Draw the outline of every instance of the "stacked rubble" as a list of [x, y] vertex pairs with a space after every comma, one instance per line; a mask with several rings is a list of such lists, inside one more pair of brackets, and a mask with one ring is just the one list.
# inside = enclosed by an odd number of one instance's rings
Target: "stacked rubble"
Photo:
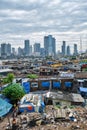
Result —
[[[14, 118], [16, 119], [17, 130], [87, 130], [87, 109], [82, 107], [76, 107], [72, 109], [66, 107], [62, 108], [58, 108], [51, 105], [50, 105], [46, 106], [46, 108], [45, 113], [42, 113], [42, 114], [34, 112], [35, 113], [26, 113], [26, 112], [19, 115], [16, 115], [18, 116]], [[4, 120], [2, 121], [0, 125], [0, 128], [1, 130], [3, 125], [3, 130], [8, 129], [8, 130], [12, 130], [12, 124], [13, 118], [10, 114], [10, 129], [8, 126], [8, 128], [6, 127], [8, 122], [7, 118], [5, 118], [5, 123]]]

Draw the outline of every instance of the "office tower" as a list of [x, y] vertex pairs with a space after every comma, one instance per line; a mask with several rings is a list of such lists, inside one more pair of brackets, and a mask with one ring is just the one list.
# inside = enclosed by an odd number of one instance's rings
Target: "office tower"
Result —
[[23, 56], [23, 50], [20, 46], [18, 49], [18, 56]]
[[1, 56], [1, 46], [0, 48], [0, 58]]
[[52, 44], [53, 54], [55, 58], [56, 55], [56, 39], [55, 38], [51, 39], [53, 40]]
[[16, 52], [14, 47], [12, 47], [12, 54], [15, 55], [16, 55]]
[[65, 56], [66, 54], [66, 41], [63, 41], [62, 50], [62, 55]]
[[44, 36], [44, 43], [45, 55], [48, 56], [48, 52], [49, 42], [49, 37], [48, 36]]
[[40, 50], [40, 55], [41, 57], [45, 57], [45, 50], [46, 49], [42, 48]]
[[67, 49], [67, 56], [70, 56], [70, 46], [68, 44]]
[[32, 45], [30, 45], [30, 55], [32, 55]]
[[49, 35], [44, 37], [44, 41], [45, 55], [48, 56], [55, 56], [56, 52], [56, 44], [54, 36], [53, 38], [52, 35]]
[[25, 56], [29, 56], [29, 52], [30, 48], [29, 49], [30, 45], [30, 41], [29, 40], [25, 40], [24, 43], [24, 52]]
[[34, 52], [39, 52], [40, 54], [40, 43], [35, 43], [34, 46]]
[[78, 44], [74, 44], [74, 53], [72, 54], [77, 55], [78, 54], [77, 45]]
[[1, 44], [1, 57], [7, 57], [7, 45], [8, 44], [5, 43]]
[[11, 54], [11, 44], [8, 43], [7, 46], [7, 56], [10, 56]]

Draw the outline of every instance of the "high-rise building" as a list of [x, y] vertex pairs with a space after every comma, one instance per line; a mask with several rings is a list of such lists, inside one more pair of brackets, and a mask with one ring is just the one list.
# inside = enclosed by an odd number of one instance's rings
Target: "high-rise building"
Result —
[[49, 37], [48, 36], [44, 36], [44, 43], [45, 55], [48, 56], [48, 52], [49, 42]]
[[2, 43], [1, 46], [1, 57], [7, 57], [7, 44], [6, 43]]
[[42, 48], [40, 50], [40, 55], [41, 57], [45, 57], [45, 50], [46, 49]]
[[23, 56], [23, 49], [20, 47], [18, 47], [18, 56]]
[[62, 50], [62, 55], [65, 56], [66, 54], [66, 41], [63, 41]]
[[30, 45], [30, 55], [32, 55], [32, 45]]
[[11, 44], [8, 43], [7, 46], [7, 56], [10, 56], [11, 54]]
[[72, 54], [77, 55], [78, 54], [77, 45], [78, 44], [74, 44], [74, 53]]
[[70, 46], [68, 44], [67, 49], [67, 56], [70, 56]]
[[40, 43], [35, 43], [34, 46], [34, 52], [39, 52], [40, 54]]
[[52, 35], [47, 35], [49, 36], [45, 36], [44, 39], [44, 44], [45, 52], [46, 56], [55, 56], [56, 52], [56, 44], [54, 36], [53, 38]]
[[14, 47], [12, 47], [12, 54], [15, 55], [16, 55], [16, 52]]
[[1, 46], [0, 48], [0, 58], [1, 56]]
[[51, 39], [53, 40], [52, 45], [52, 46], [54, 57], [56, 56], [56, 39], [55, 38]]
[[30, 51], [30, 41], [29, 40], [25, 40], [24, 43], [24, 52], [25, 56], [29, 56], [29, 51], [30, 53], [29, 49]]

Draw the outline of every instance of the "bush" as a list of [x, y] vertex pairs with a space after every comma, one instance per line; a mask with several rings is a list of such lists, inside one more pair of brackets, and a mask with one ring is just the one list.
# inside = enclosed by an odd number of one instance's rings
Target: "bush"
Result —
[[16, 83], [14, 84], [7, 85], [9, 86], [7, 87], [2, 91], [3, 95], [4, 95], [11, 100], [12, 103], [17, 103], [17, 101], [21, 99], [25, 94], [24, 90], [23, 90], [22, 86], [19, 86], [21, 85]]

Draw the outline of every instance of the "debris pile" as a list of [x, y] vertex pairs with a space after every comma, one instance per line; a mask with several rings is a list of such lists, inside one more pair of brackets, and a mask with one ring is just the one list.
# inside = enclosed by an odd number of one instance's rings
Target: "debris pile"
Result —
[[[19, 130], [19, 129], [21, 130], [25, 129], [23, 130], [55, 130], [53, 129], [58, 130], [64, 130], [62, 129], [67, 130], [87, 130], [87, 109], [82, 107], [76, 107], [71, 109], [66, 107], [62, 108], [58, 108], [53, 106], [54, 105], [47, 105], [44, 113], [40, 113], [36, 112], [29, 113], [25, 112], [21, 114], [16, 116], [14, 121], [13, 118], [10, 114], [10, 127], [5, 127], [9, 125], [7, 123], [5, 124], [4, 122], [4, 128], [8, 130], [12, 130], [13, 128], [13, 120], [15, 124], [16, 122], [16, 126], [15, 128]], [[0, 124], [0, 128], [1, 126], [3, 122]], [[6, 122], [6, 119], [5, 120]], [[8, 123], [8, 120], [7, 121]]]

